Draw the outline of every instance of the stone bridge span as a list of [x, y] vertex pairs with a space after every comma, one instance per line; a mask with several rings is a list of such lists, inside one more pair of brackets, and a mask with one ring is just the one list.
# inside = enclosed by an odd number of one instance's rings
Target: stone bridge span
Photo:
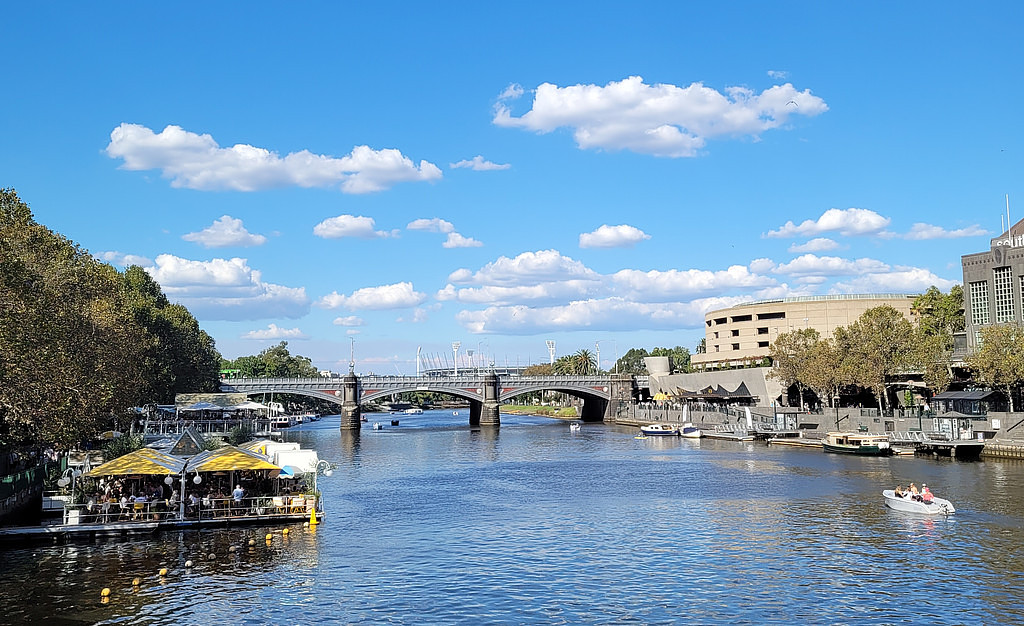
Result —
[[267, 393], [288, 393], [308, 396], [333, 402], [341, 406], [341, 429], [356, 429], [360, 427], [360, 405], [381, 398], [404, 392], [420, 391], [440, 393], [468, 400], [470, 405], [470, 425], [496, 425], [500, 423], [500, 404], [520, 395], [540, 391], [554, 391], [568, 394], [583, 399], [582, 417], [583, 421], [601, 421], [610, 416], [613, 403], [629, 401], [635, 397], [638, 385], [646, 385], [646, 376], [639, 379], [630, 375], [499, 377], [495, 372], [454, 377], [362, 376], [350, 374], [340, 378], [234, 378], [221, 380], [221, 391], [252, 394]]

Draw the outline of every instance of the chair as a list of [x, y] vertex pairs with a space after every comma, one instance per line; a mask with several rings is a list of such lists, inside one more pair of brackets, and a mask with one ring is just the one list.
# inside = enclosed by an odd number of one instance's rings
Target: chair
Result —
[[286, 506], [284, 498], [279, 496], [277, 496], [272, 498], [272, 503], [276, 514], [277, 513], [282, 513], [286, 512]]
[[134, 502], [133, 505], [133, 514], [132, 519], [136, 520], [140, 519], [144, 519], [146, 502]]
[[290, 513], [302, 513], [305, 501], [303, 496], [292, 496], [290, 502]]
[[130, 520], [132, 512], [132, 507], [130, 503], [119, 503], [120, 510], [118, 520]]

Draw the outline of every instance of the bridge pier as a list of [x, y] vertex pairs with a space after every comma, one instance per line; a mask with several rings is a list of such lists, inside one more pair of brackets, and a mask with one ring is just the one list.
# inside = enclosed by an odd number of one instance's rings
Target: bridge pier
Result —
[[358, 430], [361, 428], [360, 417], [361, 417], [358, 393], [358, 386], [359, 382], [354, 373], [350, 372], [343, 379], [341, 414], [340, 430]]
[[493, 372], [485, 375], [483, 387], [483, 400], [480, 404], [478, 424], [482, 426], [500, 426], [500, 404], [499, 400], [500, 392], [500, 383], [497, 375]]
[[605, 403], [603, 417], [604, 422], [615, 423], [620, 412], [623, 408], [629, 406], [636, 395], [637, 387], [635, 378], [629, 374], [614, 374], [610, 382], [610, 399]]

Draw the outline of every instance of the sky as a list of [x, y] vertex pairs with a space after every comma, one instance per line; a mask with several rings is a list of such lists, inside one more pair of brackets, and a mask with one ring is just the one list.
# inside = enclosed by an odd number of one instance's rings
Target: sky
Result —
[[757, 299], [844, 293], [919, 293], [933, 285], [945, 291], [961, 281], [960, 255], [987, 250], [1009, 210], [1014, 223], [1024, 215], [1021, 107], [1024, 3], [589, 2], [161, 3], [18, 3], [5, 6], [0, 68], [7, 89], [0, 103], [0, 187], [14, 188], [44, 225], [119, 268], [140, 264], [159, 282], [168, 298], [189, 308], [226, 358], [254, 354], [281, 341], [322, 369], [366, 373], [414, 375], [420, 367], [453, 362], [457, 341], [459, 365], [547, 363], [552, 340], [556, 356], [598, 349], [605, 370], [629, 348], [697, 346], [706, 312]]

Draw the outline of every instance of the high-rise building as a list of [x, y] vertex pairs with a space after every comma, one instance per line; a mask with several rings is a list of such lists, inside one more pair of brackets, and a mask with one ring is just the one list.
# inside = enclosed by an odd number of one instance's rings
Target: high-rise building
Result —
[[1022, 304], [1024, 300], [1024, 219], [990, 241], [990, 250], [962, 256], [962, 266], [964, 286], [964, 296], [966, 353], [976, 352], [980, 344], [980, 329], [987, 325], [1022, 321]]

